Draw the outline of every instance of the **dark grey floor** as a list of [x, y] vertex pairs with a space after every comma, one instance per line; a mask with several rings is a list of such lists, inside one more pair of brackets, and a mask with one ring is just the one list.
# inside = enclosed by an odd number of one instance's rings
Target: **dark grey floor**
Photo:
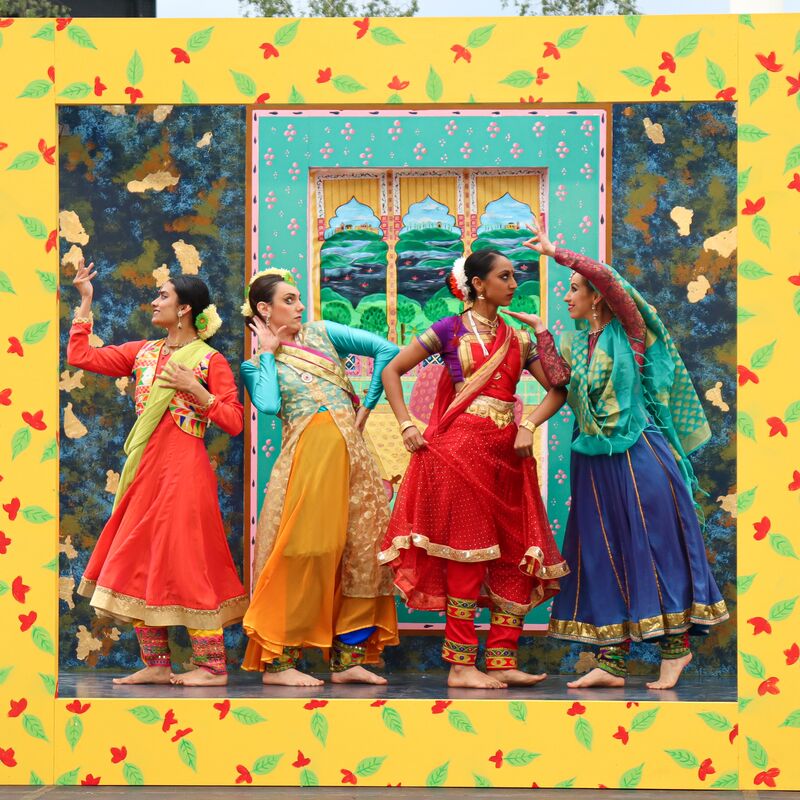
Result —
[[666, 691], [651, 691], [644, 685], [650, 678], [631, 676], [623, 689], [595, 689], [571, 690], [565, 684], [576, 676], [550, 676], [547, 680], [533, 688], [487, 691], [448, 689], [443, 675], [392, 675], [390, 686], [335, 685], [328, 683], [318, 688], [265, 687], [255, 674], [236, 671], [231, 673], [227, 687], [188, 688], [158, 685], [150, 686], [116, 686], [110, 679], [122, 674], [97, 670], [91, 672], [59, 673], [59, 696], [87, 698], [111, 697], [126, 698], [185, 697], [229, 697], [302, 698], [307, 697], [360, 699], [367, 698], [400, 699], [488, 699], [561, 700], [565, 699], [596, 700], [646, 700], [696, 702], [736, 702], [737, 690], [735, 679], [685, 677], [675, 689]]

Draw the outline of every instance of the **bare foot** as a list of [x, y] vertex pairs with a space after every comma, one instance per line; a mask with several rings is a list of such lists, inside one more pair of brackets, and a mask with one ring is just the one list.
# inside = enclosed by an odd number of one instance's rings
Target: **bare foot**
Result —
[[489, 672], [489, 675], [509, 686], [532, 686], [546, 679], [548, 674], [532, 674], [516, 669], [508, 669], [504, 670], [493, 670]]
[[448, 677], [447, 685], [452, 688], [498, 689], [507, 688], [507, 685], [498, 679], [479, 671], [475, 666], [452, 665]]
[[301, 672], [293, 667], [279, 672], [271, 672], [265, 671], [262, 676], [262, 683], [266, 685], [301, 686], [311, 687], [324, 685], [323, 681]]
[[228, 674], [215, 674], [205, 669], [197, 668], [184, 673], [172, 675], [170, 681], [173, 685], [190, 686], [222, 686], [226, 685], [228, 681]]
[[335, 672], [331, 673], [331, 683], [359, 683], [377, 685], [385, 685], [389, 682], [384, 678], [371, 672], [360, 665], [357, 665], [340, 672]]
[[661, 661], [660, 670], [660, 675], [658, 680], [645, 684], [650, 689], [658, 690], [671, 689], [676, 685], [684, 669], [692, 660], [692, 654], [690, 653], [680, 658], [674, 659], [665, 659]]
[[136, 672], [122, 678], [115, 678], [111, 681], [117, 685], [148, 684], [170, 684], [171, 671], [169, 667], [146, 667]]
[[622, 687], [625, 683], [625, 678], [613, 675], [599, 668], [595, 668], [577, 680], [567, 683], [568, 688], [607, 687]]

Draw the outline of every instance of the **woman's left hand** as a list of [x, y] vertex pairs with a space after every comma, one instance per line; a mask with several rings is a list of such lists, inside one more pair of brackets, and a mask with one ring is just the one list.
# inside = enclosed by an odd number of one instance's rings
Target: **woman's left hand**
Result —
[[200, 384], [195, 377], [193, 371], [183, 364], [176, 364], [168, 362], [159, 376], [160, 386], [178, 391], [188, 392], [193, 394], [196, 389], [200, 388]]
[[510, 311], [510, 310], [499, 309], [500, 313], [501, 313], [519, 321], [533, 328], [536, 333], [540, 333], [547, 329], [543, 321], [538, 315], [534, 314]]
[[534, 219], [533, 224], [526, 225], [532, 234], [531, 238], [523, 242], [523, 246], [528, 248], [542, 255], [554, 257], [556, 248], [549, 238], [544, 228], [544, 216], [540, 215], [539, 223]]
[[526, 428], [519, 428], [514, 443], [514, 450], [516, 455], [521, 458], [528, 458], [533, 457], [533, 434]]
[[371, 410], [363, 405], [360, 405], [356, 413], [355, 425], [358, 430], [363, 433], [365, 426]]

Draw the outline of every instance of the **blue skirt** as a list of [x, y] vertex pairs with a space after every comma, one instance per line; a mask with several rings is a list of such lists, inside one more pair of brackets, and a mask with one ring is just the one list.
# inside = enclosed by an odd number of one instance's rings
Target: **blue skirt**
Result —
[[729, 616], [706, 557], [704, 540], [689, 491], [683, 480], [666, 439], [651, 425], [625, 454], [590, 456], [573, 452], [571, 460], [571, 506], [562, 550], [571, 572], [561, 580], [560, 593], [555, 597], [549, 631], [551, 637], [600, 645], [647, 640], [678, 633], [702, 634]]

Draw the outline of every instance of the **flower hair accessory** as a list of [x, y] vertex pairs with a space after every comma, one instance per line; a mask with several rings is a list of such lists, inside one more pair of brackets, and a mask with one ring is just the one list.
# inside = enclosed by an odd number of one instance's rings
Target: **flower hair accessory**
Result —
[[[273, 275], [278, 276], [285, 282], [290, 284], [296, 287], [296, 280], [289, 270], [278, 268], [267, 268], [253, 275], [248, 284], [248, 289], [259, 278]], [[249, 296], [247, 296], [244, 301], [241, 307], [241, 312], [242, 316], [247, 317], [253, 316], [253, 310], [250, 305]]]
[[222, 320], [218, 313], [216, 306], [212, 304], [204, 309], [197, 317], [195, 321], [195, 327], [198, 333], [199, 339], [206, 340], [213, 336], [220, 328], [222, 324]]
[[455, 260], [452, 267], [450, 275], [448, 279], [448, 286], [452, 294], [459, 300], [466, 303], [469, 296], [469, 286], [465, 270], [466, 258], [462, 257]]

